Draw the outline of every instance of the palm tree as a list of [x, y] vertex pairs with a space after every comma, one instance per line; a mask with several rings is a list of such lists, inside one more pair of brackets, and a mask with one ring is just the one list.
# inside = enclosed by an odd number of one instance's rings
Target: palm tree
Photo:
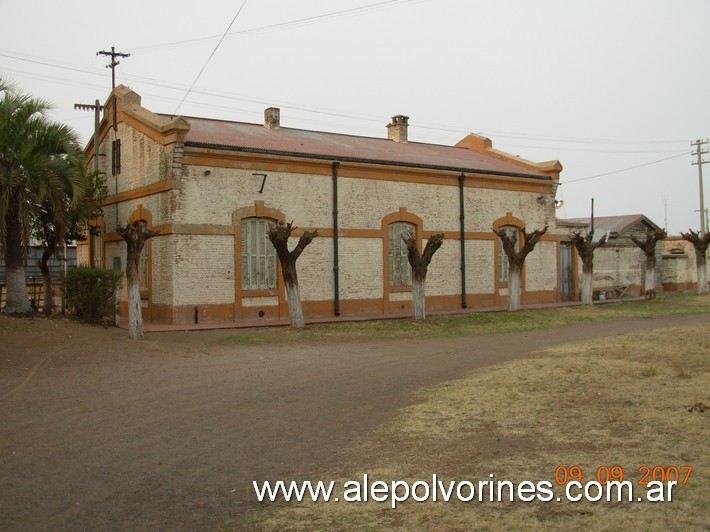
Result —
[[69, 127], [51, 122], [46, 115], [51, 107], [48, 102], [19, 93], [0, 79], [0, 185], [0, 250], [5, 258], [7, 290], [6, 312], [19, 314], [32, 312], [27, 295], [24, 260], [38, 206], [47, 200], [60, 197], [68, 191], [73, 202], [79, 200], [84, 187], [84, 174], [77, 165], [67, 164], [67, 160], [81, 160], [75, 156], [80, 149], [77, 136]]

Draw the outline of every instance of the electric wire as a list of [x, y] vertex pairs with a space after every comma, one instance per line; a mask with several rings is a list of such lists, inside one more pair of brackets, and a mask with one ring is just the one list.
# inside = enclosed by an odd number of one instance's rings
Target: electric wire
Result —
[[673, 156], [658, 160], [630, 167], [617, 170], [595, 175], [577, 179], [566, 181], [564, 183], [560, 183], [560, 185], [565, 185], [569, 184], [593, 179], [601, 177], [615, 174], [648, 166], [674, 159], [684, 156], [690, 155], [690, 152], [686, 151], [679, 154]]
[[[409, 4], [417, 0], [386, 0], [386, 1], [348, 9], [303, 18], [234, 32], [225, 34], [228, 37], [241, 37], [266, 31], [272, 31], [335, 19], [344, 18], [350, 16], [363, 14], [369, 12], [404, 4]], [[219, 34], [205, 37], [184, 40], [152, 45], [132, 47], [133, 50], [148, 52], [163, 48], [168, 48], [196, 44], [203, 44], [219, 38]], [[418, 0], [421, 2], [431, 0]]]
[[[493, 130], [484, 131], [478, 134], [493, 135], [502, 139], [531, 140], [542, 142], [558, 142], [574, 144], [578, 143], [607, 145], [657, 145], [686, 144], [688, 140], [645, 140], [607, 139], [553, 136]], [[0, 56], [59, 69], [85, 73], [97, 76], [108, 77], [104, 70], [92, 69], [69, 63], [59, 64], [51, 59], [17, 53], [7, 50], [0, 49]], [[282, 102], [277, 105], [283, 108], [334, 117], [378, 123], [382, 120], [379, 116], [314, 107], [296, 103]], [[223, 93], [215, 90], [195, 88], [193, 83], [191, 92], [207, 96], [262, 105], [273, 105], [273, 103], [256, 98]], [[437, 124], [412, 123], [418, 129], [451, 133], [469, 134], [470, 130], [458, 126]], [[130, 80], [171, 90], [177, 90], [187, 85], [177, 83], [167, 82], [148, 77], [130, 76]], [[602, 153], [644, 153], [638, 150], [630, 151], [618, 151], [596, 150], [587, 148], [581, 149], [561, 147], [560, 151], [588, 151]], [[517, 146], [529, 149], [550, 149], [548, 147], [525, 145], [507, 145], [511, 147]], [[201, 103], [201, 107], [219, 109], [230, 109], [223, 106]], [[178, 101], [163, 96], [159, 98], [164, 101]], [[652, 152], [659, 153], [658, 149]]]
[[192, 90], [206, 68], [229, 31], [236, 20], [239, 16], [247, 2], [247, 0], [244, 1], [232, 20], [219, 41], [216, 45], [212, 52], [189, 88], [176, 108], [175, 112], [176, 114]]

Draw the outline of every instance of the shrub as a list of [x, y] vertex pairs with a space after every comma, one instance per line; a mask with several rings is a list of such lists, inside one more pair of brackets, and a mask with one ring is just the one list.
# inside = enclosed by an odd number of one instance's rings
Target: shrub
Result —
[[88, 323], [96, 323], [113, 322], [117, 303], [115, 299], [115, 293], [121, 282], [122, 274], [121, 270], [83, 267], [78, 268], [68, 271], [63, 287], [68, 307], [78, 318]]

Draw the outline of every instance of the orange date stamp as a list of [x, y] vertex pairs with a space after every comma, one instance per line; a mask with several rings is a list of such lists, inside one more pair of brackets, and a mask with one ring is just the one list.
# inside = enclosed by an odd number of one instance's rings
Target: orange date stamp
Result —
[[[689, 465], [673, 466], [655, 466], [641, 465], [637, 471], [640, 477], [638, 481], [638, 485], [647, 486], [650, 481], [665, 483], [672, 482], [686, 486], [694, 467]], [[564, 485], [570, 482], [582, 482], [584, 475], [583, 470], [580, 466], [574, 465], [570, 466], [560, 465], [554, 471], [554, 481], [559, 485]], [[595, 472], [595, 480], [602, 485], [611, 482], [623, 482], [625, 477], [624, 467], [617, 465], [610, 466], [599, 466]]]

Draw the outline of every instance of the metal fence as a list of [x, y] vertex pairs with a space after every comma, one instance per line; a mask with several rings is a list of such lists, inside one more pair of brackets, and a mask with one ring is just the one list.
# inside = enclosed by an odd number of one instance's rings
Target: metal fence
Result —
[[[44, 292], [42, 274], [38, 263], [42, 256], [43, 248], [34, 246], [29, 248], [25, 263], [26, 282], [29, 301], [33, 308], [37, 310], [42, 309]], [[77, 264], [77, 258], [76, 247], [72, 246], [67, 248], [67, 255], [64, 257], [64, 250], [60, 249], [58, 255], [51, 258], [48, 265], [52, 276], [55, 289], [59, 287], [65, 271], [76, 268]], [[7, 296], [4, 258], [0, 257], [0, 310], [4, 309]], [[55, 293], [55, 305], [57, 299]]]
[[[51, 258], [48, 265], [53, 278], [56, 281], [60, 280], [65, 269], [71, 269], [76, 268], [77, 262], [77, 256], [76, 247], [72, 246], [67, 248], [67, 254], [65, 258], [63, 249], [60, 249], [57, 255]], [[25, 272], [29, 285], [33, 278], [39, 278], [41, 283], [42, 273], [38, 264], [43, 252], [43, 247], [30, 247], [25, 262]], [[6, 282], [4, 258], [0, 257], [0, 284], [5, 284]]]

